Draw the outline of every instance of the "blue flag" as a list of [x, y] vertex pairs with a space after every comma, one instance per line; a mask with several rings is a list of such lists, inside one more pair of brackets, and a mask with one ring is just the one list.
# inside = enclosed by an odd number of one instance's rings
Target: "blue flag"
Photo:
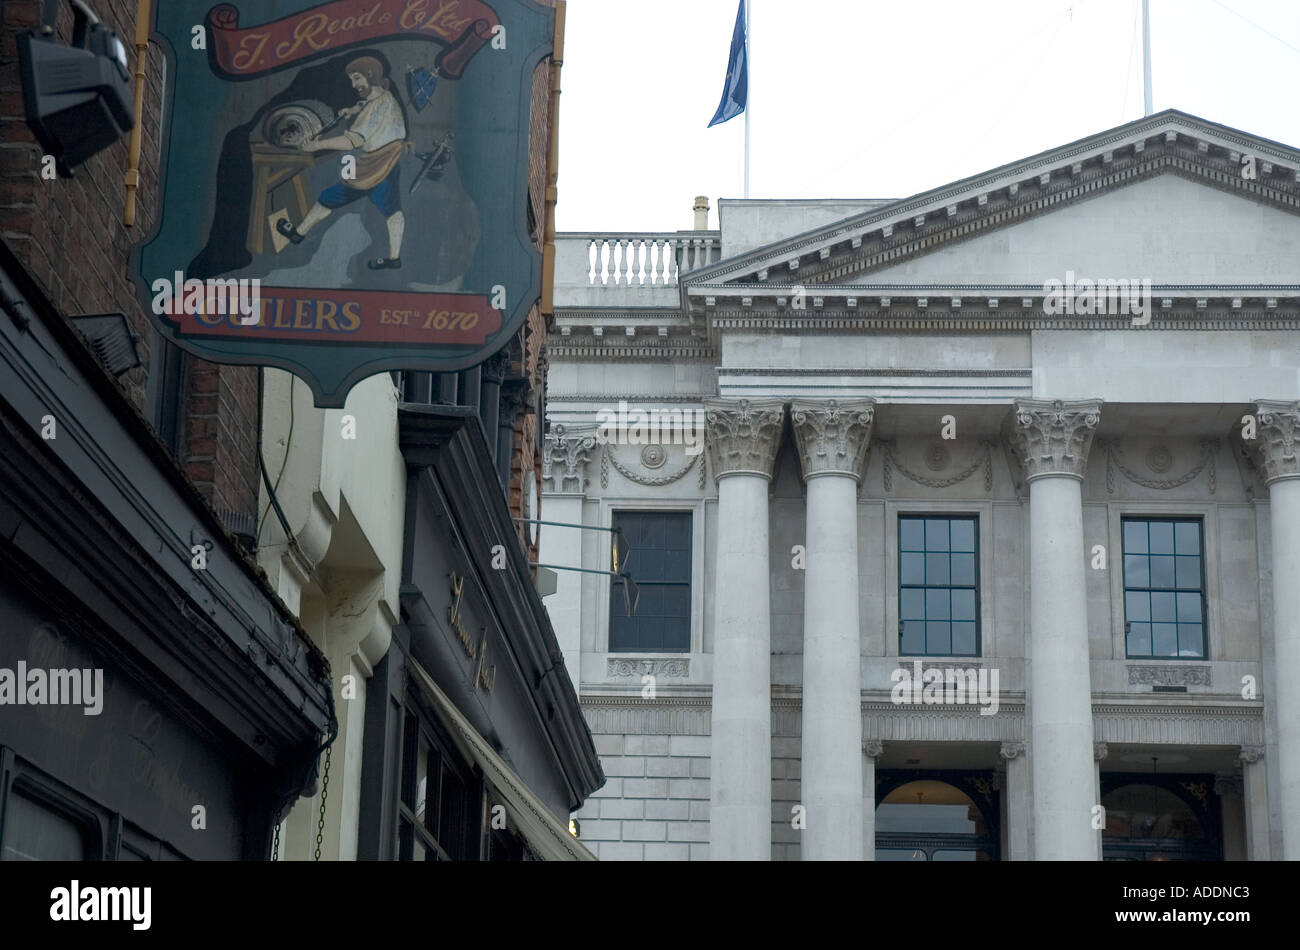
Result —
[[745, 0], [741, 0], [738, 11], [729, 58], [727, 72], [721, 101], [709, 127], [722, 123], [742, 113], [746, 107], [747, 93], [747, 66], [745, 24]]

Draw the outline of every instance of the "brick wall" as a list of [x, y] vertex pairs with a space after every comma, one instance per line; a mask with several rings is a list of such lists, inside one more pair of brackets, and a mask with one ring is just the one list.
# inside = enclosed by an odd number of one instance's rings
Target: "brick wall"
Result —
[[183, 448], [186, 471], [215, 509], [224, 514], [256, 515], [260, 474], [257, 459], [257, 368], [223, 366], [190, 359], [187, 421]]
[[[708, 860], [711, 737], [694, 735], [598, 734], [592, 735], [608, 781], [577, 812], [583, 843], [602, 860]], [[793, 806], [800, 803], [800, 769], [801, 741], [795, 728], [795, 735], [772, 735], [772, 861], [800, 861], [800, 831], [793, 826]]]
[[[125, 312], [136, 335], [143, 365], [122, 377], [121, 382], [138, 410], [144, 408], [149, 349], [148, 324], [127, 276], [126, 262], [132, 243], [151, 230], [154, 220], [154, 196], [158, 170], [162, 53], [151, 46], [147, 62], [148, 83], [142, 126], [141, 194], [136, 227], [128, 230], [122, 224], [128, 151], [127, 136], [76, 169], [74, 179], [45, 180], [40, 176], [42, 154], [25, 122], [16, 39], [20, 33], [39, 26], [42, 4], [37, 0], [3, 0], [0, 11], [0, 232], [63, 314], [72, 315], [111, 312]], [[94, 5], [98, 15], [129, 46], [128, 60], [134, 69], [134, 0], [100, 0]], [[72, 15], [66, 4], [61, 4], [58, 34], [61, 42], [71, 41]]]
[[800, 845], [801, 831], [794, 827], [794, 806], [800, 804], [801, 741], [798, 735], [781, 735], [774, 731], [771, 741], [772, 747], [772, 860], [783, 861], [800, 861]]
[[[132, 229], [123, 226], [124, 177], [128, 164], [128, 136], [76, 168], [74, 179], [45, 180], [40, 176], [42, 154], [25, 123], [17, 50], [17, 35], [40, 24], [41, 0], [4, 0], [0, 5], [0, 232], [63, 315], [124, 312], [135, 334], [142, 364], [118, 380], [132, 403], [147, 419], [146, 397], [153, 333], [126, 270], [129, 253], [154, 228], [159, 167], [163, 58], [157, 45], [150, 45], [146, 61], [147, 82], [141, 126], [142, 141], [136, 224]], [[254, 514], [257, 500], [256, 425], [256, 370], [243, 367], [222, 367], [186, 358], [179, 460], [213, 507], [247, 515]], [[135, 0], [95, 0], [94, 11], [128, 46], [128, 59], [134, 70]], [[61, 4], [58, 34], [61, 41], [70, 41], [73, 18], [66, 4]]]
[[[548, 60], [540, 64], [535, 74], [531, 94], [529, 183], [529, 199], [536, 228], [535, 246], [541, 248], [545, 219], [546, 163], [550, 145], [550, 91], [552, 83], [552, 63]], [[509, 490], [509, 503], [513, 515], [522, 517], [529, 483], [537, 484], [540, 501], [541, 456], [536, 450], [538, 426], [542, 424], [536, 412], [524, 412], [517, 418], [514, 437], [515, 453], [512, 463]], [[545, 405], [546, 363], [545, 353], [548, 321], [534, 305], [521, 332], [523, 360], [521, 364], [511, 368], [511, 374], [525, 375], [534, 391], [542, 394], [542, 413]], [[538, 547], [527, 542], [527, 526], [520, 524], [520, 541], [525, 547], [531, 561], [537, 561]], [[544, 517], [535, 511], [528, 516], [534, 518]]]
[[595, 734], [593, 738], [608, 780], [577, 812], [582, 843], [602, 860], [708, 860], [710, 775], [710, 737], [693, 735]]

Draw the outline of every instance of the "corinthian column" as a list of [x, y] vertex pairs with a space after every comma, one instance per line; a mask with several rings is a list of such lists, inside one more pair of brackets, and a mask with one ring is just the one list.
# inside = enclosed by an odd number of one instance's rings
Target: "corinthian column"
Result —
[[1274, 641], [1274, 669], [1283, 848], [1283, 860], [1300, 860], [1300, 686], [1296, 685], [1300, 672], [1300, 457], [1300, 402], [1259, 401], [1255, 409], [1258, 428], [1254, 449], [1269, 495]]
[[1097, 834], [1092, 827], [1092, 806], [1098, 804], [1094, 765], [1081, 490], [1088, 453], [1100, 415], [1100, 401], [1018, 400], [1011, 446], [1023, 464], [1030, 497], [1030, 758], [1034, 804], [1034, 847], [1036, 860], [1098, 860]]
[[781, 433], [784, 409], [781, 400], [741, 400], [705, 400], [706, 444], [719, 495], [714, 598], [715, 607], [711, 744], [710, 817], [710, 860], [771, 860], [771, 766], [769, 532], [768, 488]]
[[806, 486], [806, 506], [802, 720], [801, 800], [805, 808], [806, 827], [800, 839], [803, 860], [863, 860], [862, 741], [860, 690], [860, 635], [858, 597], [857, 488], [868, 450], [874, 411], [872, 399], [851, 402], [794, 400], [790, 411]]

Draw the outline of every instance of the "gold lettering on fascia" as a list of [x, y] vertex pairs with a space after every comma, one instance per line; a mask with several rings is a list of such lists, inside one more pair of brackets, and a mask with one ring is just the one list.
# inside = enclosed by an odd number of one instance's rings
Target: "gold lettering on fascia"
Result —
[[464, 579], [453, 571], [450, 575], [451, 601], [448, 610], [448, 620], [469, 659], [478, 661], [474, 682], [476, 690], [481, 685], [488, 693], [493, 690], [495, 679], [495, 664], [489, 667], [486, 662], [487, 650], [487, 627], [480, 627], [480, 639], [477, 645], [461, 619], [461, 611], [464, 583]]

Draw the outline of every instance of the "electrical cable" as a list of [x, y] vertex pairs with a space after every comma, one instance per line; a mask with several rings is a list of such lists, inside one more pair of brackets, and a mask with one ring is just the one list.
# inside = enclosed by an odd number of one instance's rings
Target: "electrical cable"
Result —
[[[290, 549], [301, 555], [298, 543], [279, 502], [276, 492], [285, 469], [294, 426], [293, 391], [296, 378], [291, 375], [290, 402], [290, 421], [289, 432], [286, 442], [284, 459], [273, 487], [270, 479], [263, 452], [264, 396], [265, 368], [258, 366], [257, 453], [260, 473], [268, 492], [268, 507], [274, 508], [287, 540], [287, 544]], [[325, 782], [328, 783], [328, 753], [340, 733], [340, 727], [332, 691], [330, 697], [331, 712], [328, 735], [318, 747], [313, 761], [318, 761], [322, 752], [327, 753]], [[264, 509], [262, 518], [257, 527], [257, 542], [260, 547], [260, 534], [268, 510]], [[287, 816], [275, 827], [275, 837], [278, 845], [280, 828]], [[316, 856], [318, 861], [320, 846], [318, 836]], [[323, 821], [324, 796], [322, 793], [322, 817]], [[273, 860], [278, 860], [278, 854], [273, 854]]]
[[[924, 103], [919, 108], [911, 110], [906, 118], [892, 126], [878, 133], [872, 143], [847, 156], [837, 164], [826, 169], [824, 174], [829, 175], [838, 171], [878, 146], [879, 141], [914, 122], [923, 115], [942, 105], [951, 104], [953, 98], [950, 90], [945, 90]], [[1050, 21], [1045, 21], [985, 53], [989, 58], [996, 59], [998, 54], [1021, 46], [1053, 26], [1059, 31], [1060, 21], [1069, 14], [1073, 8], [1080, 7], [1089, 0], [1070, 0], [1065, 9], [1061, 11]], [[968, 87], [967, 92], [973, 91], [975, 87]]]
[[[1042, 49], [1031, 70], [1026, 74], [1028, 78], [1026, 82], [1022, 83], [1021, 88], [1032, 87], [1042, 65], [1067, 19], [1072, 25], [1072, 12], [1077, 3], [1072, 3], [1058, 18], [1052, 34], [1047, 43]], [[1010, 109], [1002, 109], [998, 118], [991, 127], [987, 128], [985, 133], [988, 137], [992, 137], [992, 133], [1002, 126], [1010, 114]], [[1017, 96], [1013, 101], [1018, 104], [1022, 96]]]
[[273, 506], [289, 542], [296, 547], [296, 537], [290, 528], [278, 500], [277, 491], [286, 468], [295, 424], [294, 393], [296, 377], [290, 376], [291, 383], [289, 396], [290, 418], [288, 433], [281, 465], [273, 486], [270, 480], [264, 457], [263, 444], [264, 367], [258, 367], [258, 425], [257, 430], [259, 466], [263, 481], [268, 491], [268, 504], [263, 510], [257, 525], [257, 542], [260, 547], [260, 537], [269, 511]]
[[1239, 13], [1218, 0], [1211, 0], [1218, 6], [1237, 17], [1256, 29], [1292, 50], [1296, 52], [1300, 53], [1300, 48], [1282, 39], [1268, 30]]

